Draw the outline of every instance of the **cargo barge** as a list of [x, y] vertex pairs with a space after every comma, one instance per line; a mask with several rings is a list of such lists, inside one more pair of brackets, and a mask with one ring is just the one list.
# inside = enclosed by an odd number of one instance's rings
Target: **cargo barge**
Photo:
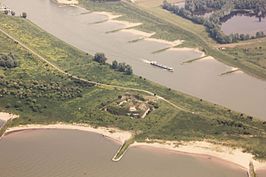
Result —
[[171, 67], [168, 67], [168, 66], [160, 64], [155, 61], [150, 61], [150, 64], [157, 67], [168, 70], [169, 71], [173, 72], [175, 70]]

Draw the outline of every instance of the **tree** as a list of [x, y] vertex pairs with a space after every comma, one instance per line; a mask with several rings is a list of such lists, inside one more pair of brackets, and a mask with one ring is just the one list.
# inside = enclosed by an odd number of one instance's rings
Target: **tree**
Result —
[[123, 72], [125, 72], [126, 64], [124, 63], [119, 63], [118, 66], [118, 71]]
[[132, 75], [133, 74], [133, 70], [131, 66], [130, 65], [126, 65], [125, 69], [125, 73], [128, 75]]
[[4, 14], [7, 15], [8, 15], [9, 11], [8, 10], [4, 10]]
[[21, 18], [22, 17], [23, 18], [27, 18], [27, 13], [26, 12], [22, 12]]
[[15, 12], [13, 11], [11, 11], [11, 15], [14, 16], [15, 16]]
[[117, 69], [118, 67], [118, 63], [115, 59], [112, 63], [112, 69]]
[[94, 56], [93, 60], [99, 63], [104, 64], [105, 64], [105, 63], [107, 59], [108, 58], [106, 58], [104, 53], [96, 53]]

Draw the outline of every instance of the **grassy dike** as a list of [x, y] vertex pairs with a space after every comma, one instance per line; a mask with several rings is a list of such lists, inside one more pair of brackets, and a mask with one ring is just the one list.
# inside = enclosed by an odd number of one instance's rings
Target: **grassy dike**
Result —
[[203, 26], [195, 24], [190, 21], [176, 15], [170, 13], [160, 7], [162, 0], [155, 0], [151, 1], [147, 0], [142, 0], [138, 1], [134, 4], [127, 1], [109, 2], [94, 2], [90, 0], [80, 0], [81, 5], [86, 8], [90, 10], [97, 11], [106, 11], [123, 15], [118, 19], [122, 20], [126, 20], [134, 22], [141, 22], [143, 25], [137, 27], [137, 29], [149, 32], [153, 31], [157, 33], [153, 37], [172, 41], [178, 39], [185, 40], [185, 43], [181, 46], [188, 47], [198, 47], [202, 50], [208, 55], [212, 56], [218, 60], [224, 63], [241, 69], [246, 73], [251, 75], [262, 79], [266, 79], [266, 72], [265, 68], [251, 62], [248, 60], [240, 58], [236, 55], [232, 55], [231, 53], [217, 49], [216, 47], [217, 43], [209, 37]]
[[[163, 101], [159, 101], [159, 108], [152, 112], [144, 119], [132, 119], [126, 116], [116, 116], [100, 109], [101, 105], [112, 101], [126, 92], [139, 92], [135, 91], [128, 91], [117, 88], [93, 86], [78, 82], [59, 72], [45, 63], [2, 33], [0, 33], [0, 53], [7, 53], [12, 52], [18, 58], [19, 66], [13, 69], [0, 68], [0, 77], [1, 81], [0, 90], [2, 94], [0, 98], [0, 110], [5, 111], [12, 112], [20, 115], [20, 119], [13, 120], [11, 127], [22, 124], [48, 124], [57, 122], [76, 123], [84, 123], [96, 126], [115, 127], [125, 130], [139, 132], [135, 137], [135, 141], [145, 141], [146, 138], [152, 139], [173, 140], [185, 140], [185, 141], [206, 139], [214, 142], [236, 147], [241, 147], [246, 151], [253, 153], [257, 158], [266, 159], [266, 125], [262, 122], [256, 119], [198, 99], [164, 87], [134, 75], [130, 76], [111, 70], [109, 65], [101, 65], [92, 61], [92, 57], [55, 38], [27, 20], [23, 18], [0, 15], [0, 28], [27, 46], [50, 62], [71, 74], [97, 82], [147, 90], [153, 92], [163, 97], [177, 105], [189, 111], [184, 111], [177, 109]], [[142, 92], [138, 94], [146, 94]]]

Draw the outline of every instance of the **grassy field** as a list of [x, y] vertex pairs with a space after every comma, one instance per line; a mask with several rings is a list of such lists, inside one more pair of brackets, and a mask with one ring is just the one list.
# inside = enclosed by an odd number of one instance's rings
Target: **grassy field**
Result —
[[[251, 75], [262, 79], [266, 79], [266, 69], [255, 63], [248, 60], [240, 59], [236, 56], [228, 52], [217, 49], [217, 43], [213, 39], [209, 37], [203, 26], [195, 24], [190, 21], [162, 9], [160, 6], [162, 4], [162, 0], [137, 0], [136, 3], [131, 3], [126, 1], [110, 2], [93, 2], [90, 0], [79, 0], [82, 6], [93, 11], [106, 11], [124, 15], [118, 19], [122, 20], [126, 20], [136, 22], [140, 22], [144, 24], [136, 28], [148, 32], [153, 31], [157, 33], [152, 37], [173, 41], [179, 39], [186, 41], [179, 47], [196, 47], [219, 60], [224, 63], [239, 68], [245, 72]], [[176, 2], [180, 0], [171, 0]]]
[[[131, 76], [112, 70], [108, 64], [102, 65], [93, 61], [92, 57], [68, 45], [45, 32], [27, 20], [23, 18], [0, 15], [0, 28], [2, 29], [52, 63], [74, 75], [91, 80], [108, 84], [115, 84], [128, 87], [139, 88], [151, 91], [171, 101], [175, 104], [189, 111], [182, 111], [162, 101], [158, 102], [159, 108], [152, 112], [143, 119], [132, 119], [127, 116], [116, 116], [106, 111], [100, 109], [101, 105], [114, 100], [120, 95], [125, 94], [125, 90], [95, 86], [78, 83], [74, 80], [58, 72], [24, 49], [2, 33], [0, 33], [0, 53], [7, 53], [11, 52], [18, 58], [19, 66], [12, 69], [0, 68], [1, 83], [0, 86], [0, 92], [3, 93], [0, 98], [0, 110], [19, 114], [21, 117], [12, 123], [13, 127], [20, 124], [37, 123], [41, 123], [45, 124], [60, 121], [72, 123], [87, 123], [96, 126], [111, 126], [126, 130], [140, 132], [135, 138], [140, 141], [149, 138], [172, 140], [197, 140], [206, 139], [227, 144], [231, 146], [241, 146], [247, 151], [254, 153], [256, 157], [266, 159], [266, 124], [256, 119], [198, 99], [164, 87], [133, 75]], [[131, 94], [145, 94], [135, 92]]]
[[256, 42], [246, 43], [245, 43], [242, 45], [235, 46], [225, 45], [223, 50], [231, 55], [235, 56], [239, 60], [245, 61], [252, 64], [262, 68], [266, 70], [266, 40], [256, 40]]

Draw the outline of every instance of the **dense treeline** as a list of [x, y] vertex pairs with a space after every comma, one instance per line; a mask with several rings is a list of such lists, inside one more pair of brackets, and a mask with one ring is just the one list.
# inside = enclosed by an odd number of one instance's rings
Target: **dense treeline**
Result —
[[6, 54], [1, 54], [0, 52], [0, 67], [10, 68], [14, 68], [18, 66], [18, 63], [16, 58], [12, 53]]
[[[235, 14], [240, 12], [242, 13], [244, 12], [250, 15], [255, 15], [260, 18], [265, 16], [266, 8], [266, 1], [260, 0], [234, 0], [230, 1], [224, 0], [185, 0], [185, 8], [180, 8], [177, 6], [166, 1], [164, 1], [162, 7], [167, 10], [182, 17], [190, 20], [197, 24], [201, 24], [205, 26], [210, 36], [220, 43], [229, 43], [236, 42], [241, 40], [245, 40], [263, 37], [266, 35], [262, 32], [257, 32], [255, 36], [251, 36], [247, 34], [240, 34], [236, 33], [228, 35], [223, 34], [221, 30], [221, 22], [231, 17]], [[207, 12], [213, 12], [208, 19], [198, 14], [203, 14]]]
[[265, 14], [266, 10], [266, 1], [264, 0], [186, 0], [185, 3], [185, 9], [186, 9], [192, 12], [196, 12], [214, 10], [218, 10], [222, 8], [227, 4], [230, 3], [234, 5], [234, 9], [246, 9], [251, 10], [258, 14], [260, 12], [263, 14]]
[[186, 9], [194, 13], [194, 12], [207, 11], [211, 10], [212, 9], [221, 9], [227, 2], [227, 0], [196, 0], [197, 1], [193, 0], [186, 0], [185, 3], [185, 9]]
[[[115, 59], [112, 63], [111, 68], [117, 71], [122, 72], [128, 75], [132, 75], [133, 74], [133, 70], [131, 66], [125, 63], [118, 63]], [[104, 53], [96, 53], [93, 58], [93, 60], [101, 64], [106, 64], [107, 58]]]
[[120, 72], [123, 72], [129, 75], [133, 74], [133, 70], [131, 66], [124, 63], [118, 63], [115, 59], [112, 63], [112, 69], [116, 70]]

